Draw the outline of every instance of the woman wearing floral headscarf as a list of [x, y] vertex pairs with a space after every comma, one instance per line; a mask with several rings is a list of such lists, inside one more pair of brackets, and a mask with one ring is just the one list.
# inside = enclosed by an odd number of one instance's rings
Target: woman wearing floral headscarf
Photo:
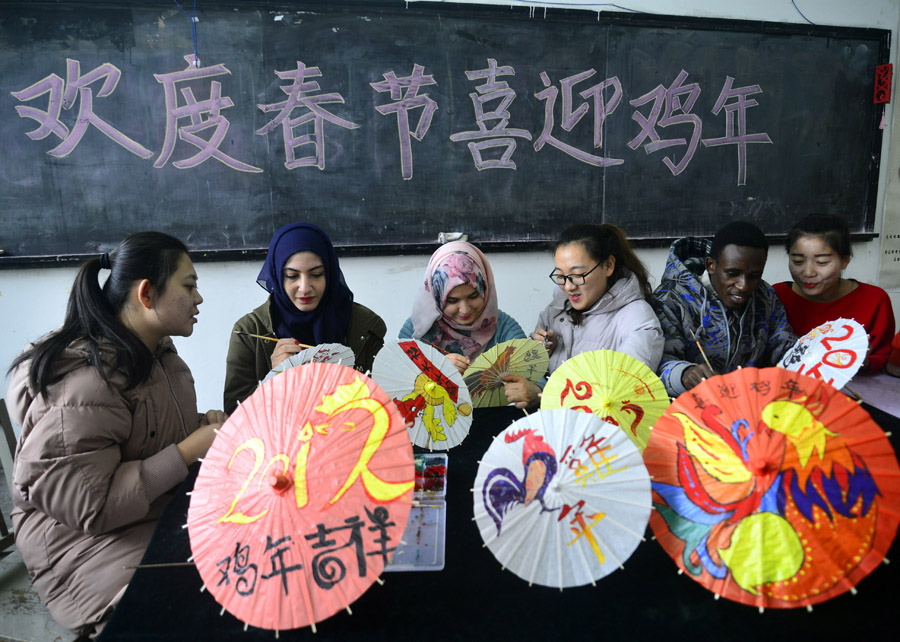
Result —
[[[283, 226], [271, 240], [266, 260], [256, 282], [271, 294], [266, 302], [236, 322], [227, 354], [224, 400], [226, 412], [231, 413], [239, 402], [247, 398], [271, 369], [302, 349], [301, 344], [342, 343], [354, 351], [357, 370], [370, 370], [375, 355], [382, 346], [386, 327], [384, 321], [368, 308], [354, 302], [352, 293], [346, 284], [331, 240], [323, 230], [311, 223], [296, 223]], [[247, 334], [264, 335], [279, 339], [277, 343], [254, 338]]]
[[421, 339], [447, 352], [447, 356], [462, 373], [474, 358], [497, 343], [525, 336], [519, 324], [511, 317], [498, 309], [493, 273], [487, 260], [480, 250], [467, 242], [451, 242], [442, 246], [432, 255], [414, 303], [412, 315], [401, 328], [399, 338]]

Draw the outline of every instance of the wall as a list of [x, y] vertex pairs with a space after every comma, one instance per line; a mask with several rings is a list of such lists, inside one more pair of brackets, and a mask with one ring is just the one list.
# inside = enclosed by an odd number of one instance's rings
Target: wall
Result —
[[[176, 338], [176, 345], [195, 375], [200, 410], [221, 407], [225, 356], [233, 321], [265, 300], [264, 293], [255, 281], [261, 262], [197, 263], [200, 291], [205, 299], [192, 338]], [[0, 270], [0, 365], [5, 369], [24, 344], [61, 323], [75, 268]], [[357, 300], [376, 310], [387, 321], [389, 337], [394, 337], [410, 311], [413, 295], [426, 265], [427, 256], [396, 256], [343, 259], [342, 268]], [[540, 310], [549, 300], [554, 286], [547, 277], [554, 264], [547, 252], [493, 254], [490, 258], [499, 287], [501, 308], [518, 320], [526, 331], [531, 330]], [[750, 3], [723, 3], [719, 0], [621, 0], [616, 4], [648, 12], [694, 16], [794, 22], [805, 22], [789, 0], [760, 0]], [[797, 6], [815, 23], [859, 27], [875, 27], [892, 30], [892, 43], [896, 42], [900, 20], [900, 4], [895, 0], [858, 0], [852, 4], [837, 0], [795, 0]], [[900, 143], [892, 142], [891, 125], [894, 110], [888, 105], [885, 144], [883, 152], [876, 231], [882, 230], [885, 219], [893, 223], [900, 217], [897, 201], [885, 202], [885, 192], [894, 193], [899, 189], [898, 168]], [[879, 281], [881, 243], [878, 239], [854, 246], [855, 257], [844, 276], [874, 283]], [[783, 250], [772, 248], [764, 279], [770, 282], [790, 279]], [[656, 282], [663, 271], [667, 250], [639, 250]], [[504, 2], [535, 7], [536, 20], [545, 4], [536, 2]], [[900, 315], [900, 291], [892, 292], [895, 314]], [[559, 6], [591, 5], [585, 1], [569, 0]], [[593, 4], [598, 8], [613, 10], [607, 5]]]

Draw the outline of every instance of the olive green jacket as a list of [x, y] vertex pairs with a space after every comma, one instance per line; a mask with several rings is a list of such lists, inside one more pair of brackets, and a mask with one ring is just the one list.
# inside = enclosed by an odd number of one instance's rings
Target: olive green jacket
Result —
[[[231, 414], [239, 402], [247, 398], [271, 369], [271, 357], [276, 343], [238, 334], [232, 332], [226, 362], [226, 371], [224, 391], [224, 412]], [[354, 351], [356, 368], [363, 372], [370, 370], [376, 354], [383, 345], [386, 326], [383, 320], [370, 309], [354, 302], [346, 337], [343, 343]], [[271, 298], [235, 323], [234, 331], [274, 337], [273, 323], [270, 308]]]

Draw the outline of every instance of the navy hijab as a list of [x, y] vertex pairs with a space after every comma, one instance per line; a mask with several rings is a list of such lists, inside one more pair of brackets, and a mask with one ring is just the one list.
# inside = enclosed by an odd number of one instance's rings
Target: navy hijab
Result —
[[[274, 330], [279, 338], [291, 337], [303, 343], [314, 345], [325, 343], [341, 343], [345, 341], [352, 311], [353, 295], [347, 286], [334, 248], [327, 234], [317, 226], [309, 223], [295, 223], [284, 226], [276, 232], [271, 241], [265, 262], [257, 278], [259, 285], [272, 294], [272, 313]], [[284, 289], [282, 272], [285, 264], [292, 255], [303, 251], [313, 252], [321, 258], [325, 268], [326, 284], [325, 291], [316, 309], [309, 312], [300, 311], [288, 297]]]

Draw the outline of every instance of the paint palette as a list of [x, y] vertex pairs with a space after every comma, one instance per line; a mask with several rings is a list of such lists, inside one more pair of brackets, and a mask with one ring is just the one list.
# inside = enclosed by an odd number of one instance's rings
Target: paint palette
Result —
[[446, 493], [447, 467], [448, 458], [446, 454], [415, 454], [415, 484], [413, 498], [419, 504], [412, 507], [407, 525], [402, 538], [402, 542], [398, 545], [391, 563], [385, 566], [385, 572], [396, 571], [438, 571], [443, 569], [445, 558], [446, 520], [446, 503], [444, 499]]
[[442, 499], [446, 496], [447, 469], [448, 455], [441, 453], [431, 453], [427, 454], [418, 454], [414, 455], [415, 471], [415, 477], [414, 498], [422, 500]]
[[446, 519], [446, 502], [440, 501], [432, 503], [423, 503], [411, 509], [406, 529], [403, 535], [403, 543], [398, 546], [391, 563], [385, 566], [384, 571], [438, 571], [444, 569], [445, 553]]

